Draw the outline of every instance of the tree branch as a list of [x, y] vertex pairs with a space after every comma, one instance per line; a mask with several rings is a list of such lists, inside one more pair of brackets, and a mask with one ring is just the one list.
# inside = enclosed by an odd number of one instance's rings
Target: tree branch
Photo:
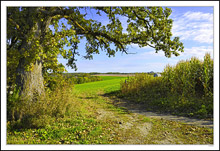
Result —
[[97, 36], [101, 36], [117, 44], [122, 48], [120, 48], [124, 53], [128, 54], [123, 45], [123, 43], [122, 43], [116, 39], [111, 37], [108, 35], [104, 33], [96, 31], [95, 32], [89, 29], [86, 29], [80, 25], [77, 21], [74, 20], [70, 17], [66, 15], [64, 16], [66, 19], [70, 19], [76, 26], [82, 30], [83, 31], [77, 33], [84, 34], [89, 34], [96, 38], [96, 39], [100, 40], [101, 39]]
[[[144, 26], [147, 27], [148, 32], [150, 28], [151, 32], [151, 36], [154, 40], [156, 43], [156, 44], [162, 46], [157, 42], [159, 41], [155, 40], [155, 37], [153, 35], [153, 31], [148, 21], [138, 16], [136, 12], [133, 10], [133, 12], [137, 18], [144, 21], [148, 26]], [[156, 47], [149, 44], [148, 44], [150, 47], [155, 48], [156, 48]], [[148, 27], [149, 25], [149, 29]], [[148, 13], [148, 15], [149, 15], [149, 14]]]
[[[140, 20], [144, 21], [145, 24], [147, 24], [148, 26], [146, 26], [147, 27], [147, 31], [149, 31], [149, 28], [150, 28], [151, 31], [152, 32], [151, 36], [153, 37], [153, 32], [152, 29], [150, 27], [151, 27], [148, 21], [138, 16], [137, 13], [133, 10], [134, 15]], [[148, 26], [149, 26], [149, 27]]]

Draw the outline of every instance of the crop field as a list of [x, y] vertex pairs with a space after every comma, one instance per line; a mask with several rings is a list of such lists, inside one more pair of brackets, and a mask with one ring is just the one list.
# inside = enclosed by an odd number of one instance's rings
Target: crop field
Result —
[[183, 123], [161, 119], [147, 117], [139, 114], [132, 113], [125, 108], [114, 105], [114, 101], [119, 98], [109, 94], [120, 91], [120, 85], [127, 77], [105, 76], [100, 77], [104, 80], [100, 81], [78, 84], [71, 87], [72, 98], [68, 102], [67, 108], [64, 115], [61, 111], [57, 116], [50, 116], [45, 114], [44, 116], [34, 121], [37, 125], [24, 128], [22, 126], [22, 121], [16, 123], [10, 122], [7, 123], [7, 144], [83, 144], [213, 144], [213, 129], [187, 125]]
[[174, 66], [167, 65], [162, 73], [162, 77], [154, 77], [147, 74], [138, 74], [133, 77], [129, 78], [126, 83], [121, 83], [122, 96], [126, 99], [129, 99], [137, 102], [138, 103], [145, 103], [146, 109], [160, 112], [186, 116], [199, 118], [204, 119], [213, 119], [213, 59], [211, 59], [210, 54], [205, 54], [203, 61], [195, 57], [191, 58], [190, 60], [180, 61]]

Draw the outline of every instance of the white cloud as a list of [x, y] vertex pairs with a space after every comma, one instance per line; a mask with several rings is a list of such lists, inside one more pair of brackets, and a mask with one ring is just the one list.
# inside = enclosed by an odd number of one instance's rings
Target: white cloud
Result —
[[173, 19], [174, 21], [172, 30], [173, 36], [179, 36], [181, 40], [191, 40], [196, 41], [202, 43], [206, 43], [210, 44], [213, 43], [213, 14], [208, 13], [196, 12], [189, 12], [191, 11], [187, 12], [181, 16], [175, 17]]
[[203, 59], [206, 53], [209, 53], [213, 59], [213, 47], [209, 46], [198, 46], [200, 47], [185, 48], [185, 50], [183, 54], [183, 56], [187, 57], [188, 58], [192, 56], [198, 57], [199, 59]]
[[204, 20], [208, 20], [212, 21], [213, 19], [213, 15], [209, 13], [195, 12], [186, 12], [183, 16], [189, 19], [190, 20], [198, 20], [199, 21]]

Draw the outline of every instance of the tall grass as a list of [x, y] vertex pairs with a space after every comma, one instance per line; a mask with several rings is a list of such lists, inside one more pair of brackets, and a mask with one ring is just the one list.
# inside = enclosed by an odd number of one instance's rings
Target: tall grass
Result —
[[206, 54], [204, 58], [204, 62], [194, 57], [189, 60], [177, 62], [179, 63], [176, 66], [172, 67], [168, 65], [164, 70], [162, 74], [164, 82], [171, 92], [176, 94], [181, 94], [181, 96], [190, 96], [188, 95], [196, 96], [200, 96], [202, 95], [203, 97], [212, 96], [213, 94], [213, 60], [211, 59], [209, 54]]
[[73, 102], [72, 85], [69, 85], [69, 83], [60, 79], [60, 83], [55, 88], [54, 86], [53, 90], [46, 88], [46, 92], [44, 97], [40, 96], [34, 96], [35, 98], [34, 99], [30, 101], [30, 99], [23, 97], [19, 96], [19, 90], [17, 90], [15, 86], [15, 88], [12, 94], [8, 96], [7, 103], [7, 120], [11, 123], [10, 125], [12, 129], [29, 128], [35, 128], [44, 127], [49, 124], [55, 119], [64, 117], [69, 115], [73, 106]]
[[160, 85], [161, 81], [161, 77], [156, 78], [151, 75], [143, 73], [138, 73], [140, 74], [135, 74], [135, 76], [133, 77], [129, 77], [129, 78], [124, 81], [126, 82], [121, 81], [121, 91], [123, 95], [128, 96], [132, 98], [135, 98], [136, 101], [139, 102], [143, 101], [143, 97], [146, 100], [150, 100], [159, 98], [162, 93], [161, 89], [162, 90], [164, 90], [160, 87], [163, 85]]
[[76, 100], [74, 100], [74, 95], [73, 90], [74, 84], [78, 84], [103, 80], [97, 76], [91, 76], [88, 74], [78, 74], [77, 76], [69, 74], [68, 75], [62, 74], [55, 74], [53, 75], [45, 76], [45, 96], [33, 96], [32, 101], [28, 98], [19, 96], [19, 89], [15, 86], [10, 86], [10, 89], [8, 93], [7, 104], [7, 119], [10, 124], [11, 122], [12, 129], [16, 128], [20, 129], [21, 128], [35, 128], [44, 127], [54, 121], [54, 119], [61, 118], [67, 116], [71, 116], [76, 113], [75, 110]]
[[179, 62], [174, 66], [167, 65], [162, 73], [162, 77], [154, 77], [147, 74], [138, 74], [134, 77], [131, 77], [124, 82], [121, 83], [121, 88], [122, 96], [132, 99], [138, 102], [143, 102], [147, 104], [148, 109], [174, 113], [183, 115], [200, 117], [201, 118], [212, 117], [213, 113], [213, 59], [211, 59], [210, 55], [206, 54], [203, 61], [198, 59], [194, 57], [189, 60]]

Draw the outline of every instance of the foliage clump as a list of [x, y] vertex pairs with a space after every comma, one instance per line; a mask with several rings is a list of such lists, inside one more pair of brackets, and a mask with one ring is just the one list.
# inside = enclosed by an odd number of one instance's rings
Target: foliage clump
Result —
[[127, 97], [138, 102], [142, 102], [146, 103], [148, 109], [172, 113], [181, 115], [190, 116], [201, 118], [208, 118], [213, 117], [213, 59], [211, 59], [210, 55], [206, 54], [203, 61], [199, 60], [198, 58], [194, 57], [189, 60], [183, 61], [178, 62], [176, 66], [167, 65], [162, 73], [162, 77], [154, 77], [148, 74], [138, 74], [134, 77], [129, 77], [126, 81], [121, 83], [121, 90], [122, 96]]
[[68, 79], [72, 81], [72, 83], [77, 84], [87, 83], [90, 82], [101, 81], [102, 79], [101, 77], [97, 76], [91, 76], [91, 74], [87, 73], [79, 73], [77, 74], [67, 73], [62, 75], [68, 78]]

